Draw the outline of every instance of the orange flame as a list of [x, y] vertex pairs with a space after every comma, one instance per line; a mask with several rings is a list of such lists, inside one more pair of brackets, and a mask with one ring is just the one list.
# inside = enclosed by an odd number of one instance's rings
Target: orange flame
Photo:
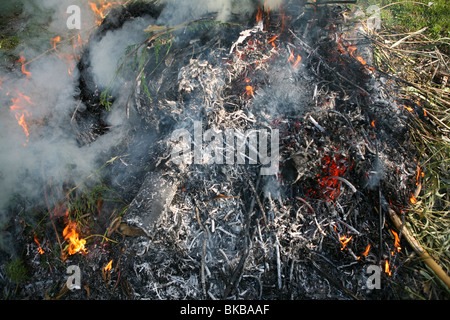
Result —
[[288, 59], [288, 62], [291, 62], [293, 64], [293, 68], [296, 69], [299, 65], [302, 59], [303, 58], [299, 55], [298, 54], [296, 59], [294, 58], [294, 54], [293, 49], [290, 53], [290, 55]]
[[56, 44], [60, 42], [61, 41], [61, 37], [59, 36], [56, 37], [52, 39], [51, 40], [53, 47], [53, 48], [57, 53], [58, 51], [56, 47]]
[[122, 0], [111, 2], [109, 2], [105, 0], [100, 0], [98, 6], [96, 3], [92, 2], [88, 2], [89, 6], [90, 6], [92, 11], [94, 12], [96, 21], [95, 20], [96, 25], [101, 25], [101, 24], [106, 16], [109, 9], [113, 7], [113, 5], [120, 4], [124, 1]]
[[415, 204], [417, 201], [416, 196], [415, 198], [414, 194], [411, 193], [411, 195], [410, 200], [411, 204]]
[[333, 177], [341, 177], [351, 168], [351, 164], [348, 163], [349, 159], [338, 154], [331, 155], [326, 154], [323, 156], [321, 168], [323, 170], [322, 174], [317, 175], [317, 180], [320, 194], [329, 200], [333, 200], [339, 196], [341, 184], [339, 180]]
[[389, 275], [390, 277], [392, 274], [392, 273], [390, 269], [389, 263], [386, 259], [385, 266], [385, 273]]
[[258, 6], [257, 14], [256, 17], [256, 21], [258, 22], [262, 21], [263, 17], [263, 8], [262, 10], [260, 6]]
[[269, 42], [267, 43], [271, 44], [274, 48], [276, 47], [275, 42], [275, 41], [278, 37], [278, 35], [275, 35], [267, 41]]
[[[395, 241], [395, 247], [398, 253], [399, 251], [400, 253], [401, 248], [400, 244], [400, 240], [398, 235], [395, 231], [391, 229], [392, 234], [394, 235]], [[392, 255], [394, 255], [395, 251], [394, 252], [393, 250]]]
[[417, 187], [420, 183], [420, 177], [422, 177], [422, 179], [425, 175], [425, 174], [420, 168], [418, 164], [417, 166], [417, 170], [416, 181], [416, 185]]
[[112, 267], [113, 260], [111, 260], [104, 268], [104, 272], [108, 272], [111, 271]]
[[370, 250], [371, 246], [372, 245], [368, 244], [365, 250], [362, 254], [363, 256], [367, 256]]
[[356, 57], [356, 58], [361, 64], [366, 65], [367, 64], [365, 60], [360, 56]]
[[253, 96], [254, 94], [254, 92], [253, 87], [248, 85], [247, 87], [246, 85], [246, 90], [247, 96]]
[[408, 106], [404, 105], [403, 108], [407, 110], [412, 113], [413, 113], [414, 109]]
[[79, 239], [79, 234], [77, 230], [77, 226], [76, 222], [70, 222], [63, 231], [63, 235], [65, 240], [68, 240], [69, 244], [68, 251], [69, 255], [71, 255], [75, 254], [80, 251], [84, 253], [88, 253], [85, 247], [86, 241], [85, 239]]
[[297, 68], [301, 61], [302, 57], [299, 55], [297, 55], [297, 58], [295, 62], [294, 63], [293, 68], [296, 69], [297, 69]]
[[35, 236], [34, 239], [35, 242], [37, 243], [38, 247], [37, 249], [40, 254], [43, 255], [45, 253], [40, 244], [37, 238], [37, 236]]
[[25, 66], [26, 58], [22, 56], [16, 61], [21, 63], [21, 72], [26, 75], [27, 79], [30, 79], [31, 75], [31, 72], [30, 72], [25, 69]]
[[15, 117], [18, 123], [23, 129], [24, 132], [27, 138], [29, 135], [29, 129], [25, 119], [25, 116], [29, 117], [31, 115], [24, 107], [24, 103], [32, 105], [33, 103], [31, 100], [31, 98], [19, 92], [17, 92], [18, 96], [18, 98], [12, 99], [11, 100], [13, 104], [9, 109], [15, 112]]
[[344, 235], [339, 238], [339, 239], [343, 247], [342, 246], [341, 250], [344, 250], [349, 241], [352, 239], [352, 236], [351, 236], [348, 238]]

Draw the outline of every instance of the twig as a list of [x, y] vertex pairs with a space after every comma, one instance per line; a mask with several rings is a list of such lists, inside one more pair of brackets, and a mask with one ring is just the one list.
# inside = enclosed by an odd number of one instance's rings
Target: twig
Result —
[[390, 48], [390, 49], [394, 48], [399, 45], [406, 40], [415, 35], [421, 34], [423, 32], [429, 28], [427, 27], [425, 27], [421, 29], [410, 34], [394, 43]]
[[332, 176], [330, 177], [329, 177], [325, 180], [328, 181], [330, 179], [336, 179], [341, 181], [348, 185], [351, 189], [353, 193], [356, 193], [357, 191], [356, 187], [352, 186], [354, 185], [352, 184], [346, 179], [342, 177], [336, 176]]
[[318, 266], [315, 261], [311, 260], [312, 265], [316, 270], [336, 287], [344, 292], [352, 298], [356, 300], [360, 300], [360, 298], [359, 298], [350, 292], [341, 284], [331, 276], [329, 275]]
[[277, 237], [275, 234], [275, 247], [276, 253], [277, 267], [278, 289], [280, 290], [282, 289], [281, 270], [281, 264], [279, 242]]
[[195, 207], [196, 217], [201, 229], [202, 229], [205, 235], [204, 238], [202, 249], [201, 271], [201, 279], [203, 294], [205, 298], [207, 297], [206, 284], [205, 270], [206, 258], [207, 243], [209, 235], [208, 231], [203, 224], [200, 219], [200, 216], [199, 211], [197, 207]]
[[266, 225], [267, 227], [268, 223], [265, 212], [264, 208], [260, 200], [259, 195], [258, 195], [254, 185], [253, 184], [250, 180], [248, 182], [252, 191], [253, 192], [259, 207], [262, 213], [265, 225]]
[[63, 249], [62, 244], [57, 231], [54, 221], [51, 209], [48, 201], [48, 197], [45, 184], [46, 183], [44, 173], [43, 168], [41, 168], [42, 170], [43, 186], [45, 198], [46, 205], [49, 213], [50, 220], [52, 224], [57, 240], [59, 245], [61, 254], [63, 253]]

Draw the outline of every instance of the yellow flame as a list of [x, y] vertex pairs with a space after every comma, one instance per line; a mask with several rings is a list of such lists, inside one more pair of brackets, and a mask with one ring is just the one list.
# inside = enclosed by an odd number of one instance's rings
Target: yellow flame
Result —
[[76, 222], [70, 222], [63, 231], [63, 233], [64, 239], [69, 241], [68, 253], [71, 255], [75, 254], [80, 251], [84, 253], [88, 253], [85, 247], [86, 241], [85, 239], [81, 239], [79, 238], [79, 234], [77, 230], [77, 226]]

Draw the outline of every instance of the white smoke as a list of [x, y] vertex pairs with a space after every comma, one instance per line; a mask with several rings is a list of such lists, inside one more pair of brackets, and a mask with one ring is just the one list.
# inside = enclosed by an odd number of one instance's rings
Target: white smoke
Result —
[[[79, 74], [76, 67], [76, 55], [74, 43], [81, 44], [77, 37], [78, 33], [85, 43], [95, 26], [95, 17], [87, 2], [80, 0], [37, 0], [35, 1], [23, 1], [23, 10], [21, 18], [29, 24], [25, 27], [37, 35], [25, 40], [16, 49], [15, 54], [26, 59], [25, 71], [29, 73], [29, 77], [22, 73], [20, 63], [16, 62], [16, 70], [11, 71], [5, 67], [1, 69], [0, 98], [0, 145], [2, 149], [0, 156], [0, 213], [14, 194], [18, 194], [32, 202], [38, 202], [44, 199], [43, 185], [51, 180], [54, 186], [61, 185], [69, 176], [77, 184], [98, 169], [97, 157], [100, 152], [105, 150], [118, 139], [113, 131], [110, 139], [103, 139], [101, 144], [95, 143], [80, 148], [76, 141], [76, 136], [72, 128], [73, 123], [71, 119], [76, 108], [83, 109], [82, 103], [76, 99]], [[67, 9], [71, 5], [77, 5], [81, 8], [82, 30], [69, 30], [66, 23], [68, 18]], [[29, 137], [18, 122], [22, 114], [29, 132]], [[57, 50], [53, 50], [52, 38], [61, 37], [60, 42], [56, 42]], [[10, 108], [17, 105], [15, 111]]]

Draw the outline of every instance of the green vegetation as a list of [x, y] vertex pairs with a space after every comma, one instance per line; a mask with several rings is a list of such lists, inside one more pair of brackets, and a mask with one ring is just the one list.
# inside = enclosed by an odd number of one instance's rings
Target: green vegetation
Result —
[[27, 270], [22, 260], [18, 258], [15, 259], [6, 264], [6, 272], [8, 277], [13, 283], [17, 284], [26, 281], [28, 277]]
[[13, 50], [19, 45], [19, 39], [17, 35], [11, 36], [10, 37], [3, 35], [1, 35], [0, 38], [0, 50], [12, 51]]
[[[414, 102], [417, 108], [410, 110], [411, 122], [412, 142], [417, 151], [418, 167], [418, 185], [415, 203], [411, 204], [406, 213], [406, 225], [414, 234], [416, 238], [447, 274], [450, 273], [450, 140], [450, 89], [449, 85], [450, 71], [449, 59], [450, 47], [450, 3], [446, 0], [425, 0], [405, 1], [383, 0], [366, 0], [365, 5], [378, 5], [381, 9], [382, 28], [373, 34], [374, 66], [392, 77], [399, 85], [398, 97]], [[431, 284], [437, 284], [441, 281], [435, 277], [432, 272], [424, 267], [420, 267], [420, 274], [424, 276], [423, 293], [414, 292], [414, 295], [422, 295], [425, 299], [432, 296]], [[362, 9], [367, 8], [359, 3]]]
[[416, 31], [426, 27], [428, 28], [426, 34], [431, 38], [435, 40], [450, 36], [450, 3], [446, 0], [364, 0], [357, 3], [361, 7], [367, 7], [370, 5], [377, 5], [381, 10], [381, 16], [384, 27], [390, 30], [409, 32]]

